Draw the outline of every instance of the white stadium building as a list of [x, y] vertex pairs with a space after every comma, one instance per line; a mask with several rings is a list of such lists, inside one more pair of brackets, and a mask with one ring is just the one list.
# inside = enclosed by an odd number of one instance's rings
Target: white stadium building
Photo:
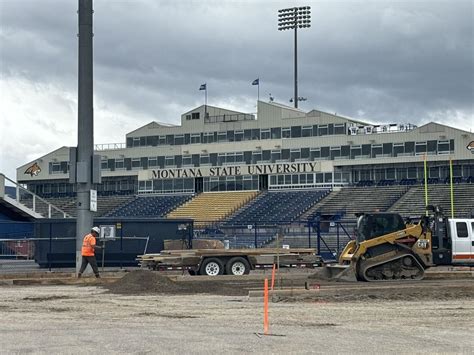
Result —
[[[449, 159], [453, 161], [453, 177], [456, 182], [474, 183], [474, 134], [442, 124], [430, 123], [418, 127], [407, 123], [375, 125], [316, 110], [307, 112], [273, 102], [258, 101], [257, 115], [203, 105], [183, 114], [180, 125], [163, 124], [155, 121], [126, 134], [124, 143], [96, 144], [95, 153], [101, 157], [102, 184], [97, 186], [99, 195], [193, 193], [221, 191], [295, 189], [308, 188], [336, 188], [348, 185], [407, 185], [421, 183], [424, 178], [424, 158], [428, 161], [428, 177], [430, 183], [445, 183], [449, 177]], [[49, 197], [74, 195], [74, 185], [68, 181], [70, 147], [62, 147], [17, 168], [17, 181], [39, 196]]]

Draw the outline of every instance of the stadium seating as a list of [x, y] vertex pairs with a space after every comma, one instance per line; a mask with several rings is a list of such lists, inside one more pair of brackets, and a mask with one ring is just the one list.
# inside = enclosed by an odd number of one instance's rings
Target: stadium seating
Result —
[[[106, 215], [110, 211], [114, 210], [120, 206], [129, 202], [136, 197], [132, 195], [115, 195], [113, 196], [98, 196], [97, 207], [97, 212], [94, 214], [99, 217]], [[46, 198], [46, 200], [53, 205], [56, 206], [70, 215], [74, 217], [76, 216], [76, 197], [56, 197], [54, 198]]]
[[231, 214], [238, 208], [255, 198], [257, 191], [237, 191], [233, 192], [212, 192], [199, 194], [194, 198], [167, 215], [168, 218], [191, 218], [195, 220], [195, 227], [199, 228], [223, 219], [227, 217]]
[[257, 198], [241, 208], [235, 215], [228, 219], [226, 225], [245, 225], [255, 223], [258, 225], [280, 223], [289, 223], [295, 220], [324, 197], [330, 191], [326, 190], [293, 190], [291, 191], [266, 191], [261, 193]]
[[106, 216], [119, 217], [162, 217], [169, 213], [169, 212], [192, 198], [192, 195], [156, 195], [152, 196], [138, 196], [127, 203], [122, 205], [106, 214]]
[[302, 217], [312, 219], [317, 213], [330, 214], [338, 214], [343, 215], [346, 219], [355, 218], [355, 213], [361, 212], [386, 211], [398, 200], [404, 195], [409, 187], [396, 185], [390, 186], [370, 186], [364, 185], [364, 187], [357, 186], [342, 188], [341, 190], [332, 192], [312, 209]]
[[[414, 186], [398, 201], [388, 210], [399, 213], [404, 217], [413, 216], [420, 216], [424, 214], [425, 208], [425, 197], [424, 186]], [[471, 212], [474, 207], [474, 184], [455, 184], [453, 187], [455, 217], [470, 217]], [[441, 206], [446, 214], [451, 217], [450, 196], [450, 186], [441, 184], [432, 184], [428, 186], [428, 204]]]

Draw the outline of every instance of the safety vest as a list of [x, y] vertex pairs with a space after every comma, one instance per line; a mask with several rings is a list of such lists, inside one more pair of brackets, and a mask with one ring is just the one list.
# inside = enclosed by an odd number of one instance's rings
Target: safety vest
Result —
[[96, 245], [96, 239], [92, 234], [88, 234], [84, 237], [83, 241], [82, 250], [82, 256], [94, 256], [95, 254], [94, 246]]

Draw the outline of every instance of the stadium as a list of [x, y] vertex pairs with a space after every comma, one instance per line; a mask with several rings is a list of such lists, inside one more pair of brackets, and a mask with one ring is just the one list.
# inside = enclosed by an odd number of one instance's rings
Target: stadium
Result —
[[[277, 207], [283, 211], [291, 209], [297, 195], [308, 196], [307, 191], [319, 191], [303, 210], [281, 217], [281, 222], [297, 220], [308, 209], [318, 206], [322, 213], [352, 214], [356, 211], [349, 206], [358, 198], [357, 206], [363, 213], [368, 209], [395, 210], [405, 215], [423, 213], [424, 159], [427, 161], [427, 181], [430, 195], [448, 211], [450, 207], [445, 195], [450, 181], [450, 160], [452, 161], [453, 181], [456, 187], [456, 216], [466, 216], [471, 212], [464, 199], [473, 195], [474, 171], [474, 134], [433, 122], [418, 127], [409, 123], [399, 123], [375, 125], [316, 110], [307, 112], [277, 103], [258, 101], [257, 114], [251, 114], [210, 106], [201, 106], [183, 114], [180, 125], [163, 124], [155, 121], [126, 134], [123, 143], [95, 144], [95, 154], [100, 155], [102, 183], [97, 186], [98, 194], [105, 200], [117, 200], [119, 204], [111, 203], [114, 208], [121, 208], [129, 216], [149, 216], [160, 217], [179, 214], [179, 206], [193, 203], [190, 199], [209, 194], [217, 201], [232, 197], [223, 219], [232, 219], [257, 200], [266, 205], [265, 200], [282, 191]], [[16, 180], [30, 191], [73, 215], [71, 200], [75, 194], [75, 186], [69, 182], [69, 146], [61, 148], [18, 167]], [[145, 213], [133, 208], [140, 205], [138, 198], [151, 203], [153, 195], [168, 207], [161, 211]], [[398, 200], [417, 197], [419, 203], [411, 202], [411, 211], [396, 205]], [[218, 221], [212, 216], [201, 215], [197, 218], [204, 221]], [[274, 211], [269, 211], [261, 221], [274, 217]], [[101, 210], [102, 215], [121, 211]], [[247, 222], [253, 222], [252, 213], [248, 213]], [[183, 212], [182, 216], [196, 218], [191, 212], [187, 215]]]

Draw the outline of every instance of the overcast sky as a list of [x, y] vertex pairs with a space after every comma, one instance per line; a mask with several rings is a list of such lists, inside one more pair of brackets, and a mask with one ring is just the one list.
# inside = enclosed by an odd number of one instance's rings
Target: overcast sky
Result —
[[[260, 98], [267, 101], [270, 92], [277, 102], [288, 104], [293, 94], [293, 33], [277, 31], [277, 10], [285, 7], [311, 5], [312, 27], [298, 32], [299, 65], [299, 95], [308, 99], [299, 106], [308, 111], [314, 108], [376, 123], [386, 122], [423, 124], [432, 120], [466, 130], [474, 130], [474, 2], [469, 0], [423, 1], [322, 1], [232, 1], [94, 0], [94, 51], [95, 143], [125, 142], [125, 134], [153, 120], [178, 124], [182, 113], [204, 103], [203, 91], [198, 91], [200, 84], [207, 82], [209, 104], [245, 112], [256, 112], [257, 89], [250, 82], [260, 77]], [[74, 146], [77, 142], [77, 0], [0, 0], [0, 171], [13, 178], [17, 167], [63, 145]]]

